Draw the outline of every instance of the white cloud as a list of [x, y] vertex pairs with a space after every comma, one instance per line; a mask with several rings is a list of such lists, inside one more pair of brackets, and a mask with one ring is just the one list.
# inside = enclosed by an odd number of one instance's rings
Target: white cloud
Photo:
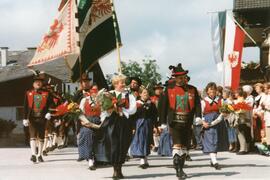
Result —
[[[157, 0], [115, 0], [115, 5], [119, 22], [122, 40], [124, 45], [121, 49], [121, 58], [126, 61], [130, 59], [140, 61], [147, 56], [157, 59], [161, 74], [164, 76], [168, 70], [168, 65], [173, 64], [182, 63], [184, 68], [190, 70], [191, 82], [197, 86], [204, 87], [208, 81], [219, 81], [212, 55], [212, 47], [210, 37], [210, 23], [208, 11], [216, 11], [228, 9], [232, 9], [233, 0], [194, 0], [190, 1], [174, 0], [165, 1]], [[40, 41], [42, 36], [47, 30], [49, 25], [56, 14], [58, 5], [61, 0], [0, 0], [0, 22], [1, 26], [0, 31], [0, 46], [8, 46], [14, 49], [24, 49], [29, 46], [36, 46]], [[117, 69], [117, 58], [115, 51], [101, 60], [102, 67], [105, 73], [114, 73]], [[254, 54], [253, 51], [249, 54]]]

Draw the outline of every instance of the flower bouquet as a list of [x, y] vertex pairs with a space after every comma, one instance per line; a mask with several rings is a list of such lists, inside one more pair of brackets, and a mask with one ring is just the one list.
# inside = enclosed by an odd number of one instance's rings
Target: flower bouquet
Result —
[[113, 106], [117, 103], [117, 99], [110, 94], [107, 90], [103, 88], [104, 89], [101, 89], [98, 93], [97, 97], [97, 101], [99, 104], [101, 108], [101, 111], [107, 111], [113, 108], [115, 107]]
[[223, 104], [219, 109], [220, 113], [222, 113], [227, 114], [235, 112], [234, 111], [234, 109], [232, 105], [227, 104]]
[[55, 112], [51, 115], [54, 116], [63, 116], [64, 119], [71, 120], [77, 120], [78, 118], [81, 114], [82, 113], [80, 109], [79, 110], [79, 105], [77, 103], [71, 102], [66, 101], [65, 103], [61, 104], [54, 109], [50, 109]]
[[238, 114], [247, 112], [252, 110], [252, 107], [245, 102], [240, 102], [231, 106], [233, 107], [235, 113], [239, 113]]

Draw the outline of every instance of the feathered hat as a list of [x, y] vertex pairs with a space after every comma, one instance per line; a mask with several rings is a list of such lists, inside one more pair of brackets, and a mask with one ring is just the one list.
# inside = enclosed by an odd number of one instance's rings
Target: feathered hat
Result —
[[170, 65], [169, 68], [172, 72], [172, 76], [179, 76], [186, 75], [188, 72], [188, 70], [184, 70], [182, 67], [182, 64], [180, 63], [176, 66]]

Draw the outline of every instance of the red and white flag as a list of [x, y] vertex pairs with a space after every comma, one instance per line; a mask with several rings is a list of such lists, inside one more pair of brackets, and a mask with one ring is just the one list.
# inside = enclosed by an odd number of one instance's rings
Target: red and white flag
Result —
[[236, 25], [231, 12], [227, 12], [226, 17], [225, 41], [224, 47], [223, 66], [224, 64], [223, 73], [223, 86], [230, 87], [231, 87], [232, 90], [236, 90], [239, 86], [240, 80], [241, 66], [242, 52], [244, 43], [245, 35], [244, 31], [237, 25]]
[[40, 44], [37, 48], [35, 55], [31, 61], [28, 65], [29, 67], [45, 63], [54, 60], [58, 60], [64, 57], [69, 67], [72, 68], [76, 61], [76, 56], [79, 56], [80, 50], [78, 44], [79, 40], [79, 36], [75, 29], [78, 25], [78, 20], [74, 17], [77, 12], [77, 8], [75, 0], [67, 0], [67, 2], [62, 4], [61, 8], [49, 29], [48, 33], [45, 34]]

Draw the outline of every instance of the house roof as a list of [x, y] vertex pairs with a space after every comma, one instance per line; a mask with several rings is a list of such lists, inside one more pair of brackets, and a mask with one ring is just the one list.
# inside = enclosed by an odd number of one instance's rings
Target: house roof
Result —
[[234, 9], [237, 10], [242, 10], [253, 9], [270, 8], [270, 1], [268, 0], [234, 0]]
[[[31, 49], [33, 50], [17, 51], [8, 51], [8, 62], [6, 67], [0, 67], [0, 82], [2, 82], [16, 79], [29, 76], [31, 76], [34, 74], [28, 69], [27, 65], [31, 60], [34, 55], [35, 51], [35, 50]], [[42, 70], [47, 74], [49, 74], [57, 78], [62, 80], [64, 82], [70, 82], [70, 77], [71, 77], [69, 69], [63, 68], [65, 66], [64, 61], [59, 60], [61, 61], [52, 61], [50, 65], [44, 64], [42, 66]], [[2, 58], [0, 52], [0, 59]]]

